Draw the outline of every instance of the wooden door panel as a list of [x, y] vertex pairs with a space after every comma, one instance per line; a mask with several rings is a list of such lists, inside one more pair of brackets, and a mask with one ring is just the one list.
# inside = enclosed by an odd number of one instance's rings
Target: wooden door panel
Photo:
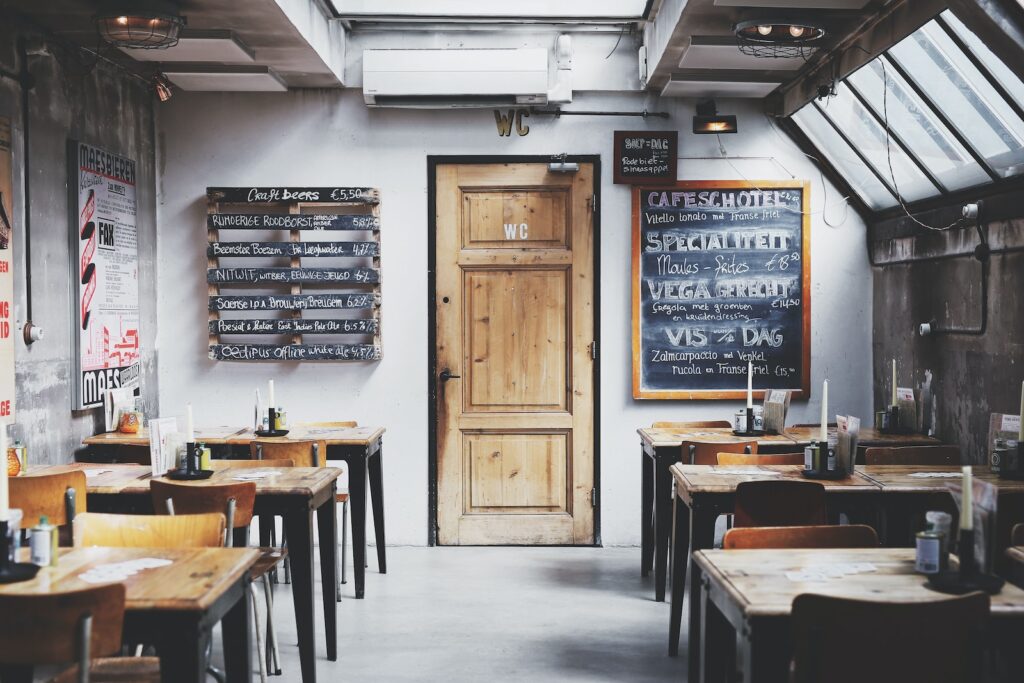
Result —
[[466, 297], [467, 325], [465, 372], [463, 386], [468, 388], [463, 412], [491, 411], [512, 412], [566, 410], [568, 401], [566, 388], [568, 320], [566, 270], [467, 270], [464, 289]]
[[594, 364], [589, 350], [594, 337], [594, 237], [592, 229], [593, 165], [583, 163], [578, 174], [551, 174], [545, 164], [438, 165], [437, 170], [435, 265], [436, 360], [438, 371], [448, 369], [451, 379], [437, 384], [438, 542], [445, 544], [593, 544]]
[[538, 189], [468, 191], [464, 193], [463, 237], [463, 249], [492, 248], [502, 249], [568, 247], [569, 192], [564, 189]]
[[570, 459], [568, 434], [466, 434], [464, 450], [469, 475], [465, 479], [466, 486], [465, 497], [467, 514], [503, 513], [516, 512], [522, 513], [567, 512], [567, 475]]

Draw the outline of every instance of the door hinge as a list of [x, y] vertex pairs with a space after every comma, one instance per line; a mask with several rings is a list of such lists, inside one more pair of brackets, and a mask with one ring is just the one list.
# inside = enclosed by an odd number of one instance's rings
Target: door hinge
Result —
[[590, 343], [590, 354], [592, 359], [595, 360], [597, 359], [598, 351], [598, 344], [596, 340]]
[[597, 488], [592, 488], [590, 496], [592, 507], [597, 507]]
[[590, 206], [592, 213], [596, 214], [598, 211], [598, 198], [596, 194], [590, 198]]

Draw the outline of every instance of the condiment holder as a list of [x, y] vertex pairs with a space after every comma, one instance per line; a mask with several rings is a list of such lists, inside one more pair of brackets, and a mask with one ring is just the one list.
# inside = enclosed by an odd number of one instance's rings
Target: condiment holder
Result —
[[763, 409], [759, 409], [755, 407], [747, 407], [747, 408], [736, 412], [733, 418], [733, 433], [738, 436], [762, 436], [766, 433], [764, 429], [764, 418]]
[[271, 406], [267, 411], [267, 427], [256, 431], [257, 436], [264, 437], [279, 437], [287, 435], [290, 431], [286, 428], [287, 422], [287, 414], [282, 410]]
[[0, 584], [15, 583], [30, 580], [36, 576], [40, 566], [30, 563], [12, 562], [10, 557], [11, 549], [10, 527], [8, 520], [2, 520], [0, 524]]
[[997, 440], [995, 448], [990, 458], [990, 466], [992, 471], [997, 474], [1000, 479], [1019, 480], [1024, 480], [1024, 442], [1011, 440]]
[[173, 480], [201, 480], [210, 478], [214, 472], [213, 470], [205, 470], [200, 468], [200, 463], [202, 455], [202, 446], [194, 442], [189, 442], [185, 444], [185, 451], [183, 461], [184, 467], [179, 467], [179, 469], [168, 471], [166, 476]]

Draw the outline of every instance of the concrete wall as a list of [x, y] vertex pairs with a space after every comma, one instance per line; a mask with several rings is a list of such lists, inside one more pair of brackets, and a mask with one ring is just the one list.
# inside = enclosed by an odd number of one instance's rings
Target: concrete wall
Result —
[[[67, 140], [75, 138], [136, 160], [140, 273], [142, 376], [142, 385], [151, 411], [157, 408], [155, 256], [156, 252], [154, 134], [152, 96], [147, 85], [102, 62], [91, 68], [92, 56], [84, 62], [58, 45], [43, 42], [30, 30], [26, 30], [35, 54], [30, 56], [30, 69], [37, 82], [30, 95], [31, 264], [25, 264], [23, 174], [23, 129], [18, 85], [0, 77], [0, 116], [11, 118], [14, 136], [16, 315], [23, 321], [26, 311], [26, 268], [32, 266], [34, 323], [44, 328], [44, 339], [29, 347], [16, 338], [17, 416], [11, 435], [25, 439], [31, 463], [61, 463], [70, 461], [82, 438], [103, 429], [102, 410], [71, 412], [71, 380], [74, 370], [72, 344], [72, 305], [70, 299], [69, 215], [67, 197]], [[0, 11], [0, 69], [17, 71], [16, 40], [21, 31], [15, 19]]]
[[[981, 265], [971, 256], [979, 238], [972, 227], [939, 234], [925, 234], [878, 241], [874, 246], [877, 261], [940, 257], [940, 259], [880, 266], [874, 270], [874, 341], [875, 405], [881, 409], [889, 401], [891, 358], [897, 358], [901, 386], [921, 389], [929, 385], [933, 400], [925, 405], [926, 418], [937, 438], [959, 445], [965, 462], [986, 463], [990, 413], [1019, 414], [1021, 383], [1024, 378], [1024, 310], [1019, 296], [1024, 285], [1024, 220], [994, 221], [987, 229], [988, 239], [994, 252], [1006, 249], [1011, 253], [993, 253], [991, 260], [988, 330], [983, 336], [941, 334], [925, 337], [917, 335], [917, 325], [935, 318], [939, 325], [975, 328], [981, 323]], [[949, 222], [924, 219], [932, 225], [944, 225]]]
[[[603, 539], [606, 544], [633, 544], [639, 541], [639, 481], [637, 428], [658, 419], [726, 418], [738, 405], [721, 402], [635, 402], [631, 397], [630, 300], [630, 191], [610, 183], [612, 131], [617, 128], [679, 128], [681, 156], [679, 176], [688, 179], [789, 179], [793, 176], [812, 180], [813, 383], [830, 378], [833, 410], [867, 417], [871, 408], [871, 279], [865, 249], [865, 226], [792, 143], [761, 115], [758, 103], [720, 101], [719, 110], [738, 112], [741, 134], [721, 138], [731, 160], [702, 158], [722, 156], [716, 137], [689, 135], [692, 103], [631, 96], [577, 96], [573, 109], [670, 110], [671, 120], [574, 117], [561, 119], [530, 117], [527, 137], [498, 138], [492, 112], [367, 110], [358, 91], [303, 91], [279, 95], [179, 94], [159, 110], [160, 169], [158, 288], [160, 397], [164, 415], [182, 415], [187, 400], [195, 404], [197, 425], [251, 424], [253, 389], [276, 377], [278, 396], [292, 419], [352, 419], [386, 426], [385, 449], [386, 508], [389, 543], [424, 544], [427, 538], [428, 463], [427, 232], [427, 155], [600, 154], [602, 158], [601, 253], [601, 446]], [[382, 238], [384, 354], [382, 362], [346, 364], [266, 364], [214, 362], [207, 359], [205, 188], [211, 185], [370, 185], [382, 189]], [[819, 389], [811, 402], [794, 405], [793, 422], [814, 421], [820, 409]]]

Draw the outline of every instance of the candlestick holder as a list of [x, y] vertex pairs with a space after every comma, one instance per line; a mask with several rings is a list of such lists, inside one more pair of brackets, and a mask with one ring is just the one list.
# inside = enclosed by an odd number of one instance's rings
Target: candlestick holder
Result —
[[287, 435], [290, 430], [278, 428], [278, 411], [273, 406], [268, 409], [268, 422], [267, 429], [263, 430], [259, 430], [256, 432], [257, 436], [264, 437], [278, 437]]
[[900, 420], [900, 408], [896, 405], [889, 405], [886, 411], [879, 413], [882, 417], [882, 423], [879, 429], [882, 433], [895, 434], [909, 433], [909, 431], [901, 427]]
[[168, 472], [167, 477], [174, 480], [200, 480], [210, 478], [213, 474], [213, 470], [204, 470], [200, 468], [200, 462], [201, 452], [195, 442], [188, 442], [185, 446], [185, 454], [183, 466]]
[[983, 591], [990, 594], [998, 594], [1005, 583], [1004, 579], [995, 575], [980, 572], [976, 561], [973, 529], [961, 529], [958, 544], [958, 567], [954, 569], [947, 569], [928, 576], [928, 586], [935, 591], [949, 594], [960, 595], [976, 591]]
[[763, 414], [758, 416], [753, 407], [749, 407], [737, 412], [734, 418], [734, 425], [733, 434], [739, 436], [762, 436], [766, 433], [763, 428]]
[[14, 583], [30, 580], [35, 577], [39, 570], [37, 564], [12, 562], [10, 558], [10, 546], [11, 540], [9, 536], [10, 531], [8, 520], [0, 521], [0, 584]]
[[1009, 440], [1001, 443], [997, 440], [997, 445], [990, 460], [992, 471], [996, 473], [1000, 479], [1019, 480], [1024, 480], [1024, 442]]

